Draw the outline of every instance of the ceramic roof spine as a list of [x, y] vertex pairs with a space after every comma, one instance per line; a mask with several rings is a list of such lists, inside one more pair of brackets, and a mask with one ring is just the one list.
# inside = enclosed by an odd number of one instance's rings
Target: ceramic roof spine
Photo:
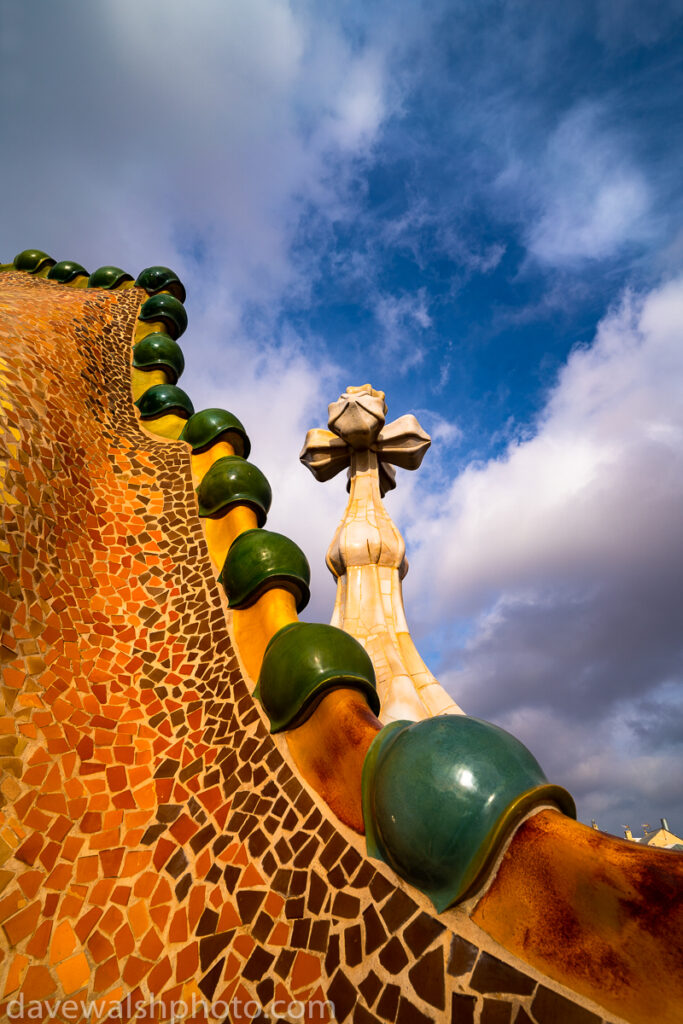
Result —
[[421, 720], [436, 714], [463, 712], [434, 678], [415, 649], [405, 617], [401, 582], [408, 569], [403, 538], [383, 506], [382, 495], [395, 485], [393, 466], [417, 470], [431, 441], [414, 416], [406, 415], [387, 425], [385, 395], [369, 385], [348, 388], [338, 401], [329, 406], [329, 430], [315, 429], [308, 432], [300, 458], [318, 480], [325, 481], [346, 467], [350, 476], [348, 505], [327, 554], [327, 565], [337, 580], [337, 596], [332, 622], [361, 641], [373, 660], [382, 704], [382, 721], [386, 723], [399, 719]]
[[256, 529], [243, 532], [235, 539], [228, 552], [219, 580], [224, 587], [230, 609], [250, 607], [266, 591], [278, 588], [288, 591], [295, 597], [297, 614], [305, 608], [310, 598], [310, 569], [307, 559], [299, 547], [287, 537], [270, 531]]
[[[331, 632], [339, 645], [338, 629], [298, 623], [298, 614], [308, 599], [309, 569], [304, 555], [292, 541], [261, 528], [271, 499], [257, 469], [236, 456], [249, 455], [249, 441], [240, 422], [227, 411], [214, 409], [201, 411], [189, 419], [181, 437], [191, 446], [192, 470], [202, 511], [202, 521], [212, 563], [218, 568], [231, 605], [232, 635], [247, 676], [256, 682], [262, 671], [264, 655], [273, 638], [291, 627], [305, 627], [307, 653], [319, 664], [331, 652], [317, 632]], [[354, 677], [347, 658], [340, 658], [324, 678], [312, 679], [311, 658], [298, 651], [283, 674], [281, 659], [273, 659], [266, 691], [292, 685], [295, 692], [285, 699], [297, 704], [297, 714], [279, 720], [291, 753], [303, 777], [321, 795], [341, 821], [363, 835], [361, 783], [364, 756], [381, 726], [369, 704], [378, 709], [372, 667], [363, 650], [346, 633], [340, 636], [364, 662], [364, 671]]]
[[146, 390], [153, 385], [162, 383], [176, 385], [184, 370], [184, 358], [179, 345], [168, 335], [161, 333], [152, 333], [136, 343], [133, 348], [132, 373], [133, 400], [137, 401]]
[[87, 288], [103, 288], [109, 290], [113, 290], [134, 287], [134, 281], [132, 276], [116, 266], [103, 266], [92, 272], [88, 279]]
[[40, 250], [33, 249], [23, 251], [15, 256], [12, 264], [13, 268], [20, 271], [24, 271], [37, 276], [47, 276], [50, 269], [55, 263], [55, 260], [46, 253]]
[[279, 732], [293, 728], [305, 721], [325, 693], [335, 689], [356, 689], [363, 693], [373, 713], [377, 716], [380, 706], [372, 663], [362, 646], [347, 633], [332, 626], [312, 623], [298, 623], [285, 626], [270, 641], [264, 655], [257, 690], [258, 695], [271, 723], [271, 732]]
[[493, 724], [462, 715], [436, 717], [416, 723], [394, 722], [383, 729], [370, 747], [363, 770], [363, 805], [368, 854], [383, 860], [405, 879], [429, 896], [439, 912], [462, 900], [481, 883], [510, 834], [528, 811], [551, 803], [574, 817], [576, 812], [572, 798], [563, 788], [549, 784], [538, 762], [520, 741]]
[[217, 408], [208, 408], [194, 414], [187, 423], [183, 433], [182, 439], [190, 445], [194, 455], [206, 451], [215, 444], [218, 439], [225, 439], [232, 446], [233, 454], [248, 460], [251, 450], [251, 444], [248, 436], [241, 422], [231, 413], [226, 410]]

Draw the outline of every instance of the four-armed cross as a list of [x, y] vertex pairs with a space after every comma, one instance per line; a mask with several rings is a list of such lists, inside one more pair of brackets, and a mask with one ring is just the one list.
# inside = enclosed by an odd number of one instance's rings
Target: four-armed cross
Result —
[[339, 400], [329, 406], [329, 430], [313, 429], [308, 432], [300, 458], [318, 480], [326, 481], [348, 467], [350, 496], [346, 510], [327, 554], [327, 564], [337, 581], [337, 596], [332, 624], [346, 630], [363, 644], [373, 660], [382, 707], [381, 720], [387, 722], [399, 719], [418, 720], [442, 713], [463, 713], [429, 672], [414, 646], [405, 618], [401, 582], [407, 571], [404, 540], [384, 508], [381, 497], [396, 485], [393, 466], [417, 470], [431, 441], [413, 415], [405, 415], [385, 426], [386, 406], [384, 393], [369, 386], [349, 387]]

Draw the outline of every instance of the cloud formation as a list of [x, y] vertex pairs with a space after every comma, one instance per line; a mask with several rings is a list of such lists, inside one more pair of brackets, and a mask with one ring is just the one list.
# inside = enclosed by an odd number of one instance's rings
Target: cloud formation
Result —
[[[679, 398], [683, 363], [680, 326], [683, 321], [683, 278], [678, 278], [640, 298], [630, 294], [600, 323], [593, 345], [573, 350], [530, 437], [510, 443], [501, 458], [467, 468], [440, 499], [432, 496], [432, 515], [411, 524], [412, 609], [423, 608], [423, 630], [436, 625], [443, 645], [449, 618], [470, 620], [466, 640], [457, 635], [442, 659], [441, 680], [468, 711], [506, 725], [538, 752], [547, 771], [574, 790], [585, 818], [614, 805], [614, 787], [618, 777], [632, 789], [633, 804], [650, 798], [674, 802], [678, 813], [683, 812], [680, 793], [672, 792], [671, 777], [682, 751], [683, 595], [683, 406]], [[674, 727], [671, 716], [675, 707], [680, 718]], [[659, 726], [670, 723], [666, 736]]]

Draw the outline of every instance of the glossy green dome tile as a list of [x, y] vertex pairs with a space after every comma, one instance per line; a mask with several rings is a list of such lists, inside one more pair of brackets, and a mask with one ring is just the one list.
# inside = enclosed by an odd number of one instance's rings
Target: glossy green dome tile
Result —
[[182, 439], [190, 444], [195, 454], [207, 449], [220, 440], [226, 440], [233, 446], [235, 453], [245, 459], [249, 457], [251, 447], [249, 439], [240, 421], [232, 414], [226, 410], [215, 408], [198, 411], [188, 422], [183, 432]]
[[184, 358], [180, 346], [168, 335], [161, 333], [149, 334], [133, 347], [133, 366], [137, 369], [148, 371], [159, 369], [165, 369], [173, 379], [170, 383], [175, 384], [184, 371]]
[[150, 295], [166, 290], [181, 302], [185, 302], [186, 294], [184, 286], [174, 271], [167, 267], [161, 266], [148, 267], [140, 273], [134, 284], [144, 289]]
[[310, 568], [305, 555], [293, 541], [281, 534], [260, 529], [252, 529], [241, 533], [232, 544], [228, 552], [219, 580], [224, 586], [231, 608], [244, 608], [250, 606], [266, 591], [276, 587], [290, 592], [295, 596], [297, 611], [301, 612], [310, 600]]
[[184, 391], [172, 384], [160, 384], [150, 387], [135, 403], [139, 409], [142, 420], [149, 420], [173, 413], [185, 419], [192, 415], [195, 410], [189, 397]]
[[175, 339], [181, 336], [187, 328], [187, 314], [181, 302], [172, 295], [161, 293], [152, 296], [144, 302], [138, 315], [138, 319], [144, 322], [163, 321], [169, 334]]
[[210, 468], [203, 478], [197, 490], [200, 516], [209, 518], [221, 515], [234, 505], [241, 504], [251, 507], [256, 513], [259, 527], [265, 524], [272, 498], [271, 488], [264, 474], [254, 465], [237, 456], [226, 456], [217, 460]]
[[47, 266], [51, 267], [55, 264], [55, 260], [51, 258], [48, 254], [40, 250], [24, 250], [15, 257], [13, 263], [15, 269], [32, 273], [36, 273]]
[[401, 877], [428, 895], [439, 912], [465, 897], [483, 877], [515, 825], [532, 807], [551, 802], [573, 817], [576, 811], [571, 796], [560, 787], [549, 785], [537, 761], [522, 743], [496, 725], [463, 715], [446, 715], [414, 723], [402, 721], [392, 723], [381, 730], [369, 749], [363, 768], [363, 811], [369, 855], [384, 860]]
[[127, 281], [133, 281], [132, 276], [121, 269], [113, 266], [104, 266], [97, 269], [90, 275], [87, 285], [88, 288], [103, 288], [111, 290], [117, 287]]
[[55, 280], [61, 283], [68, 283], [79, 275], [88, 275], [87, 270], [81, 265], [74, 261], [64, 260], [56, 263], [51, 267], [47, 275], [48, 279]]
[[378, 715], [380, 707], [373, 666], [370, 657], [358, 641], [342, 630], [329, 625], [296, 622], [287, 625], [272, 637], [265, 651], [256, 692], [271, 722], [271, 734], [298, 726], [309, 716], [325, 694], [331, 690], [341, 688], [359, 689], [364, 694], [372, 711]]

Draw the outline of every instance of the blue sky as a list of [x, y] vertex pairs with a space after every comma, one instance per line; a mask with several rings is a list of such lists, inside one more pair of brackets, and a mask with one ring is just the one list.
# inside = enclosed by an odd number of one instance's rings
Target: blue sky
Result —
[[409, 621], [431, 667], [468, 712], [500, 722], [529, 744], [550, 777], [573, 790], [581, 817], [615, 831], [665, 816], [683, 831], [682, 775], [683, 465], [683, 266], [682, 186], [683, 0], [542, 2], [347, 3], [205, 0], [189, 8], [178, 0], [30, 5], [0, 0], [0, 59], [3, 208], [0, 259], [34, 246], [93, 268], [111, 262], [133, 273], [156, 262], [173, 266], [188, 286], [185, 387], [197, 407], [222, 404], [240, 416], [253, 439], [253, 459], [269, 476], [276, 492], [270, 524], [300, 542], [314, 568], [313, 619], [329, 619], [334, 591], [322, 560], [344, 505], [343, 480], [319, 486], [296, 461], [307, 428], [326, 423], [326, 408], [348, 384], [372, 383], [386, 391], [390, 418], [414, 411], [435, 442], [417, 474], [402, 473], [387, 505], [406, 534], [411, 570], [404, 585]]

